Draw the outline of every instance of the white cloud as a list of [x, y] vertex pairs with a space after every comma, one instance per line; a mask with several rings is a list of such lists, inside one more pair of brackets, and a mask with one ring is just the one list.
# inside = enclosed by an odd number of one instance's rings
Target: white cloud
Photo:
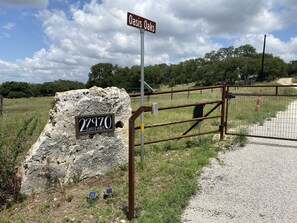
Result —
[[[87, 75], [91, 66], [99, 62], [107, 62], [123, 66], [140, 65], [140, 35], [137, 29], [127, 26], [126, 17], [128, 11], [157, 22], [157, 30], [156, 34], [145, 33], [145, 64], [172, 63], [177, 63], [181, 60], [198, 57], [203, 57], [205, 53], [225, 47], [222, 43], [213, 41], [214, 37], [224, 39], [235, 47], [249, 43], [257, 48], [260, 53], [262, 49], [264, 33], [272, 33], [292, 25], [296, 25], [295, 16], [297, 12], [297, 3], [293, 0], [285, 0], [281, 2], [274, 0], [253, 0], [249, 1], [225, 0], [204, 1], [200, 0], [152, 0], [142, 1], [134, 0], [100, 1], [92, 0], [82, 4], [74, 4], [63, 10], [41, 10], [39, 16], [45, 36], [49, 45], [48, 49], [41, 49], [29, 58], [21, 58], [14, 63], [0, 66], [0, 76], [8, 74], [4, 69], [11, 65], [11, 69], [16, 69], [16, 73], [20, 73], [19, 78], [31, 82], [40, 82], [59, 79], [69, 79], [87, 81]], [[294, 36], [288, 41], [283, 41], [276, 36], [269, 34], [267, 38], [267, 52], [281, 57], [287, 61], [297, 59], [297, 40]], [[40, 4], [44, 7], [49, 1], [31, 1], [27, 0], [26, 5]], [[16, 5], [16, 1], [5, 1]], [[283, 16], [287, 13], [287, 17]]]
[[15, 28], [15, 23], [9, 22], [7, 23], [1, 27], [7, 30], [9, 30], [13, 28], [14, 26]]
[[0, 3], [9, 4], [7, 5], [16, 6], [22, 6], [29, 7], [42, 8], [46, 8], [48, 5], [48, 0], [0, 0]]
[[[283, 41], [271, 34], [267, 34], [265, 52], [268, 53], [275, 55], [273, 56], [278, 56], [284, 60], [288, 62], [292, 60], [297, 60], [297, 37], [293, 37], [288, 41]], [[235, 41], [235, 46], [237, 47], [241, 45], [248, 44], [250, 44], [256, 48], [258, 52], [262, 52], [263, 50], [264, 38], [264, 34], [260, 34], [254, 35], [247, 35], [240, 38], [239, 40]]]
[[0, 34], [0, 39], [9, 38], [10, 36], [11, 35], [6, 32], [4, 32]]

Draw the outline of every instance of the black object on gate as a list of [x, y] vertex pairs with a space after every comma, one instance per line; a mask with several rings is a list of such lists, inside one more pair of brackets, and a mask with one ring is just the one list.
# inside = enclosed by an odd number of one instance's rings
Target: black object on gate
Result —
[[[205, 105], [203, 104], [198, 104], [200, 105], [195, 105], [193, 112], [193, 118], [199, 118], [203, 117], [203, 110]], [[201, 121], [202, 121], [204, 120], [200, 120], [198, 121], [191, 126], [187, 131], [182, 134], [183, 135], [185, 135], [198, 125]]]
[[203, 110], [205, 105], [199, 104], [200, 105], [196, 105], [194, 108], [193, 113], [193, 118], [198, 118], [203, 117]]

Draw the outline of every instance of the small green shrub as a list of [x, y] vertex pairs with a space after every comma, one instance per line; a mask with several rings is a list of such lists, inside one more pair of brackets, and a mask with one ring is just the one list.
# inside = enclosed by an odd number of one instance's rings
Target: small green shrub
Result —
[[297, 94], [297, 90], [293, 88], [287, 88], [283, 89], [283, 94], [286, 95], [296, 95]]
[[38, 212], [41, 213], [45, 213], [50, 207], [51, 206], [47, 203], [41, 203], [38, 208]]
[[247, 138], [248, 130], [246, 128], [242, 128], [241, 130], [240, 128], [239, 134], [241, 134], [237, 136], [234, 141], [235, 143], [239, 144], [240, 148], [241, 147], [245, 146], [247, 142]]
[[67, 194], [65, 197], [65, 198], [67, 202], [71, 202], [73, 200], [74, 196], [73, 194]]

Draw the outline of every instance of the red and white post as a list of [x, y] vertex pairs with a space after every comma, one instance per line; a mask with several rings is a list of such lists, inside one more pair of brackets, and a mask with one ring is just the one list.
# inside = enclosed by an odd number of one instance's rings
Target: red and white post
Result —
[[262, 89], [261, 89], [257, 100], [256, 105], [255, 112], [258, 112], [260, 107], [261, 100], [262, 96]]

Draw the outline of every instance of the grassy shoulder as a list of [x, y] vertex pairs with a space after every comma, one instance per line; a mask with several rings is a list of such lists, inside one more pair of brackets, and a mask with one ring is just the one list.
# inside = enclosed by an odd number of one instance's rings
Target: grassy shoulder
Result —
[[[136, 212], [137, 218], [132, 222], [179, 222], [181, 213], [190, 198], [197, 190], [197, 177], [200, 173], [203, 167], [208, 163], [210, 158], [216, 156], [220, 148], [211, 135], [200, 139], [182, 140], [175, 142], [165, 143], [155, 146], [146, 147], [145, 160], [144, 166], [139, 164], [140, 157], [136, 156]], [[35, 222], [39, 223], [70, 222], [125, 222], [128, 200], [127, 169], [127, 165], [122, 165], [104, 176], [100, 176], [69, 185], [65, 188], [61, 187], [28, 197], [24, 201], [5, 210], [0, 213], [0, 222], [4, 223], [19, 222]], [[104, 199], [102, 193], [106, 187], [112, 187], [114, 192], [112, 197]], [[88, 195], [92, 190], [98, 195], [98, 199], [91, 202], [87, 199]]]
[[181, 213], [183, 209], [187, 204], [189, 199], [197, 190], [197, 176], [201, 173], [202, 167], [208, 164], [210, 158], [216, 156], [219, 148], [215, 146], [211, 136], [201, 138], [200, 143], [198, 138], [190, 140], [181, 141], [177, 143], [175, 142], [166, 143], [161, 146], [157, 146], [150, 148], [151, 150], [146, 157], [145, 166], [137, 166], [137, 187], [136, 191], [137, 197], [137, 218], [134, 222], [179, 222]]

